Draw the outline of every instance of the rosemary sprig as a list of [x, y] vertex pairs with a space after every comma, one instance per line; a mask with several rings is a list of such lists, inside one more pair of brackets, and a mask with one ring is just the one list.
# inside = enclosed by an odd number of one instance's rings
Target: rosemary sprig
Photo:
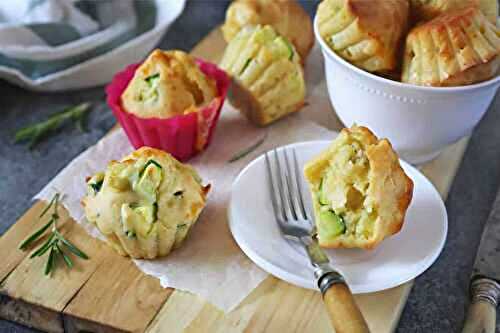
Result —
[[39, 218], [43, 217], [52, 207], [53, 209], [50, 220], [39, 229], [29, 236], [19, 245], [19, 249], [24, 250], [28, 249], [32, 244], [43, 237], [48, 229], [52, 227], [50, 234], [43, 244], [30, 255], [30, 259], [43, 256], [45, 253], [49, 252], [48, 258], [45, 267], [45, 275], [49, 274], [53, 271], [58, 260], [61, 256], [67, 267], [72, 269], [73, 265], [73, 262], [66, 250], [72, 253], [76, 256], [83, 259], [90, 259], [87, 255], [68, 240], [57, 230], [57, 223], [59, 220], [58, 209], [61, 195], [57, 192], [52, 199], [39, 216]]
[[28, 141], [28, 147], [31, 149], [43, 138], [56, 131], [62, 127], [65, 122], [70, 120], [75, 122], [77, 128], [82, 131], [86, 131], [85, 126], [86, 115], [90, 109], [90, 103], [82, 103], [68, 108], [67, 108], [60, 112], [53, 114], [46, 120], [23, 128], [17, 131], [15, 134], [14, 142], [18, 143], [22, 141]]
[[255, 150], [264, 143], [267, 137], [267, 132], [262, 138], [255, 143], [249, 147], [241, 151], [233, 156], [233, 157], [227, 162], [232, 163], [246, 156]]

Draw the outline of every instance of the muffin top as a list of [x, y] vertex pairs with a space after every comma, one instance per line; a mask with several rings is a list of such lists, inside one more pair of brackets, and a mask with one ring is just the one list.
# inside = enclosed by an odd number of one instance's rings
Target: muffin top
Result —
[[442, 14], [450, 11], [472, 6], [478, 7], [488, 19], [491, 23], [496, 24], [496, 20], [498, 15], [498, 0], [410, 0], [411, 14], [414, 20], [419, 21], [425, 21], [430, 20]]
[[123, 255], [129, 255], [135, 258], [152, 258], [167, 254], [181, 242], [205, 205], [206, 195], [210, 187], [201, 186], [201, 180], [193, 168], [179, 162], [166, 152], [144, 146], [120, 161], [111, 161], [105, 171], [96, 174], [87, 180], [87, 196], [82, 200], [87, 219], [96, 225], [116, 250]]
[[476, 6], [471, 6], [466, 8], [449, 12], [441, 15], [432, 20], [418, 26], [411, 30], [407, 37], [403, 65], [402, 81], [418, 85], [433, 86], [454, 86], [471, 84], [489, 79], [496, 75], [499, 67], [500, 33], [496, 25], [492, 24]]
[[314, 38], [312, 24], [310, 17], [300, 5], [294, 0], [235, 0], [229, 7], [226, 12], [226, 19], [222, 29], [226, 41], [230, 42], [244, 26], [251, 25], [264, 25], [269, 24], [281, 35], [287, 38], [295, 47], [300, 55], [302, 60], [306, 58], [314, 43]]
[[407, 0], [323, 0], [317, 8], [317, 20], [320, 35], [332, 50], [356, 66], [371, 72], [394, 70], [398, 63], [396, 57], [399, 46], [408, 24], [409, 5]]
[[124, 92], [121, 98], [122, 105], [124, 110], [141, 118], [158, 118], [163, 119], [194, 112], [210, 103], [217, 95], [217, 88], [215, 80], [205, 75], [199, 68], [191, 56], [181, 51], [167, 51], [155, 50], [150, 55], [136, 71], [133, 78]]
[[328, 149], [307, 164], [304, 172], [312, 193], [319, 242], [321, 246], [334, 248], [345, 247], [373, 248], [383, 240], [401, 229], [406, 211], [412, 197], [413, 183], [400, 166], [398, 157], [387, 139], [380, 140], [366, 127], [354, 126], [350, 129], [343, 129]]
[[243, 111], [250, 104], [254, 105], [251, 111], [245, 112], [253, 122], [259, 125], [266, 125], [293, 111], [297, 111], [303, 105], [306, 89], [302, 67], [300, 61], [300, 56], [291, 42], [286, 38], [278, 34], [272, 26], [268, 25], [247, 26], [240, 30], [227, 46], [220, 65], [233, 79], [232, 95], [230, 97], [231, 103]]

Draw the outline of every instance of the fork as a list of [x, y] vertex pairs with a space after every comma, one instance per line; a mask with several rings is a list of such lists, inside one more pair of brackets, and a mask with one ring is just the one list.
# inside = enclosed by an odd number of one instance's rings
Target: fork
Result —
[[282, 147], [281, 152], [275, 149], [265, 154], [265, 161], [267, 172], [267, 180], [276, 221], [284, 237], [299, 243], [305, 248], [311, 264], [314, 268], [314, 274], [318, 287], [321, 292], [331, 322], [337, 333], [369, 332], [367, 324], [352, 295], [342, 275], [331, 266], [327, 257], [319, 246], [315, 235], [316, 231], [313, 220], [305, 204], [296, 152], [293, 148], [291, 156], [287, 149]]

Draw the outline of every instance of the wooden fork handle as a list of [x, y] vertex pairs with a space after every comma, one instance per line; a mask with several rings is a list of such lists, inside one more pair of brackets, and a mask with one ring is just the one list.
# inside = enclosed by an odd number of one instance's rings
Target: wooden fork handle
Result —
[[327, 273], [321, 277], [318, 284], [322, 293], [324, 302], [331, 322], [334, 328], [336, 333], [366, 333], [370, 332], [367, 324], [353, 297], [353, 296], [346, 283], [338, 279], [338, 273], [334, 272], [335, 273]]

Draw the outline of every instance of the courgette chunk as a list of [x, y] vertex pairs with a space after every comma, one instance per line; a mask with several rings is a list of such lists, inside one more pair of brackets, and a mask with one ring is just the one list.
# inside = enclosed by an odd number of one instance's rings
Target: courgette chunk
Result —
[[161, 74], [157, 73], [155, 74], [154, 74], [145, 78], [145, 80], [148, 84], [151, 87], [156, 86], [157, 82], [159, 81], [160, 75]]
[[104, 181], [104, 173], [100, 172], [90, 178], [87, 182], [88, 188], [89, 186], [89, 190], [88, 192], [92, 191], [95, 196], [101, 189]]
[[251, 62], [252, 60], [252, 58], [248, 58], [245, 63], [239, 74], [241, 75], [247, 68]]
[[134, 189], [137, 193], [141, 195], [148, 203], [153, 204], [157, 201], [157, 191], [159, 187], [162, 180], [162, 168], [160, 164], [153, 160], [149, 160], [146, 164], [144, 168], [141, 172], [139, 177], [139, 181], [135, 184]]
[[101, 189], [103, 184], [103, 180], [93, 183], [90, 183], [89, 186], [91, 186], [95, 194], [97, 194], [100, 190]]
[[338, 236], [346, 232], [346, 226], [344, 221], [341, 216], [337, 215], [331, 210], [327, 210], [329, 211], [324, 211], [320, 213], [319, 218], [320, 220], [318, 226], [320, 235], [321, 233], [324, 237], [329, 238]]
[[318, 198], [320, 205], [329, 205], [328, 198], [328, 197], [325, 190], [324, 189], [324, 184], [325, 180], [324, 177], [321, 181], [319, 188], [319, 193]]

